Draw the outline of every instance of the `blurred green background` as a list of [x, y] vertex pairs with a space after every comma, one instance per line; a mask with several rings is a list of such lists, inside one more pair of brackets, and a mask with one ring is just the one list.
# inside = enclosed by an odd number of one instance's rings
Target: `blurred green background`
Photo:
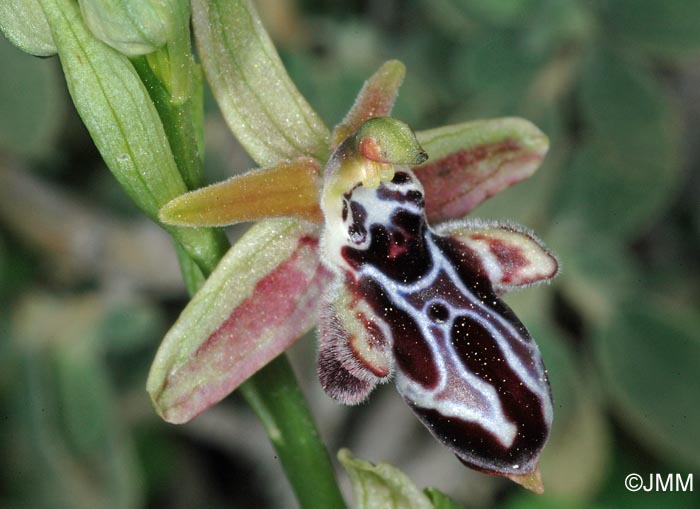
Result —
[[[332, 454], [342, 445], [369, 460], [390, 462], [406, 471], [419, 486], [435, 485], [467, 507], [532, 508], [655, 507], [690, 508], [700, 507], [700, 112], [700, 3], [696, 0], [401, 0], [342, 2], [338, 0], [260, 0], [256, 3], [294, 81], [330, 126], [341, 120], [365, 79], [387, 58], [401, 59], [409, 70], [394, 114], [418, 130], [475, 118], [518, 115], [536, 122], [551, 138], [551, 151], [537, 176], [484, 203], [475, 216], [512, 219], [535, 230], [562, 261], [563, 273], [554, 284], [508, 297], [539, 343], [549, 369], [555, 401], [555, 427], [541, 464], [547, 494], [537, 497], [505, 481], [468, 471], [428, 436], [389, 386], [360, 408], [341, 408], [323, 395], [314, 374], [314, 337], [310, 334], [291, 350], [294, 362]], [[187, 301], [168, 237], [142, 217], [112, 179], [72, 107], [57, 60], [32, 58], [0, 40], [0, 508], [289, 507], [295, 506], [270, 446], [253, 416], [235, 394], [188, 425], [176, 427], [162, 423], [152, 411], [144, 387], [149, 364], [164, 333]], [[211, 97], [207, 98], [207, 177], [212, 182], [253, 166], [224, 126]], [[695, 492], [633, 493], [623, 487], [626, 474], [694, 474]]]

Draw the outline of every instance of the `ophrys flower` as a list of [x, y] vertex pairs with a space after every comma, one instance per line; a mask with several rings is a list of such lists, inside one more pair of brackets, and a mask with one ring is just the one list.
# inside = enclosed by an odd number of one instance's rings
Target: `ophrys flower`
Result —
[[557, 273], [557, 260], [526, 230], [515, 225], [461, 220], [430, 228], [429, 219], [460, 218], [488, 196], [533, 173], [547, 149], [546, 138], [532, 125], [516, 118], [455, 125], [415, 134], [404, 123], [388, 117], [404, 70], [398, 62], [388, 62], [366, 83], [350, 113], [335, 131], [330, 160], [321, 162], [304, 156], [178, 197], [160, 212], [164, 222], [191, 226], [214, 225], [273, 217], [289, 217], [257, 224], [234, 246], [167, 335], [149, 376], [149, 390], [161, 415], [172, 422], [184, 422], [214, 404], [320, 320], [319, 376], [326, 391], [340, 401], [352, 404], [363, 400], [375, 385], [395, 375], [398, 390], [427, 428], [466, 464], [489, 473], [507, 476], [536, 490], [541, 489], [536, 464], [549, 432], [552, 417], [551, 394], [538, 349], [521, 323], [498, 297], [504, 291], [549, 279]]

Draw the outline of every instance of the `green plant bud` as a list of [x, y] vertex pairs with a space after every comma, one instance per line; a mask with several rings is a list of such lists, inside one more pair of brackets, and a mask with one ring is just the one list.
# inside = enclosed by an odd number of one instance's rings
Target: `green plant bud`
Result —
[[174, 38], [176, 34], [176, 19], [179, 0], [79, 0], [80, 7], [85, 21], [92, 32], [97, 38], [126, 55], [132, 57], [152, 53]]
[[49, 27], [41, 7], [37, 0], [4, 0], [0, 12], [0, 30], [12, 44], [27, 53], [37, 56], [53, 56], [57, 51], [53, 41]]

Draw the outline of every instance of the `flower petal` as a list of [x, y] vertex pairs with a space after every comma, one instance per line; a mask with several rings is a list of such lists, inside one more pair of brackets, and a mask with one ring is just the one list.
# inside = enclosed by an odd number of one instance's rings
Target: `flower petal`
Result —
[[391, 60], [386, 62], [366, 81], [358, 95], [351, 109], [343, 120], [334, 130], [332, 136], [332, 148], [336, 147], [346, 138], [352, 134], [366, 121], [375, 117], [388, 116], [392, 109], [405, 75], [405, 65], [397, 60]]
[[495, 290], [500, 293], [548, 281], [557, 275], [559, 268], [558, 260], [532, 232], [517, 224], [474, 220], [446, 222], [435, 228], [436, 232], [456, 240], [465, 245], [479, 256], [482, 265]]
[[515, 118], [502, 118], [456, 124], [416, 133], [418, 140], [429, 156], [428, 162], [414, 168], [416, 176], [421, 180], [426, 192], [426, 208], [429, 220], [433, 221], [458, 218], [462, 217], [487, 198], [508, 187], [532, 175], [537, 169], [548, 149], [548, 139], [538, 128], [526, 120]]
[[329, 396], [344, 404], [352, 405], [360, 403], [366, 399], [378, 383], [387, 381], [392, 374], [393, 366], [390, 349], [390, 332], [368, 303], [361, 296], [357, 287], [342, 285], [337, 282], [324, 297], [321, 310], [319, 326], [319, 351], [317, 369], [321, 385]]
[[261, 222], [252, 227], [226, 255], [198, 293], [192, 299], [161, 344], [150, 372], [147, 387], [158, 413], [167, 421], [174, 423], [186, 422], [227, 395], [250, 376], [283, 351], [314, 324], [317, 318], [317, 304], [322, 290], [329, 278], [327, 271], [320, 266], [317, 251], [318, 241], [316, 227], [309, 223], [286, 219]]
[[159, 211], [159, 218], [163, 223], [181, 226], [223, 226], [239, 222], [257, 220], [272, 217], [297, 217], [317, 222], [322, 219], [318, 201], [319, 183], [319, 165], [314, 159], [302, 157], [291, 161], [282, 162], [264, 169], [253, 170], [219, 183], [184, 194], [170, 201]]

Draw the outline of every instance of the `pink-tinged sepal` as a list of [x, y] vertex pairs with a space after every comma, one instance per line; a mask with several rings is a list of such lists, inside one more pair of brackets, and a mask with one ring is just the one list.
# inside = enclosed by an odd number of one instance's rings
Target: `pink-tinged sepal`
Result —
[[425, 188], [427, 217], [431, 222], [461, 218], [490, 196], [532, 175], [539, 166], [548, 149], [548, 139], [538, 128], [526, 120], [515, 118], [504, 118], [456, 124], [416, 133], [417, 138], [430, 157], [426, 163], [414, 167], [415, 173]]
[[549, 281], [556, 276], [559, 270], [559, 263], [557, 259], [532, 232], [518, 224], [473, 219], [443, 223], [435, 228], [435, 232], [458, 241], [479, 257], [484, 271], [496, 291], [502, 293]]
[[165, 420], [174, 423], [186, 422], [225, 397], [249, 377], [286, 349], [316, 323], [319, 298], [332, 275], [319, 264], [317, 228], [312, 224], [291, 219], [263, 221], [253, 226], [226, 255], [187, 306], [164, 339], [157, 353], [148, 378], [147, 389], [158, 412]]

